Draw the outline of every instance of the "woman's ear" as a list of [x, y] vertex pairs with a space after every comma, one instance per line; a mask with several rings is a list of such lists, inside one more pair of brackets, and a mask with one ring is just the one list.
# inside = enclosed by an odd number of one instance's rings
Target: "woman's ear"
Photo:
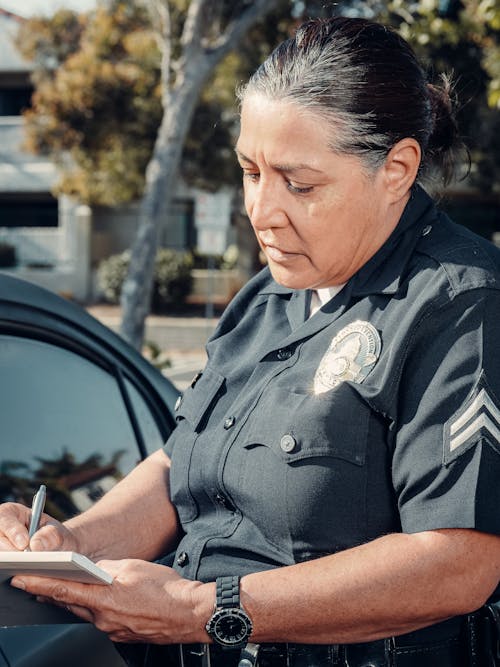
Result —
[[387, 189], [390, 195], [394, 197], [394, 201], [396, 201], [405, 195], [410, 189], [416, 179], [421, 159], [421, 149], [419, 144], [414, 138], [404, 138], [394, 145], [387, 156], [383, 167], [384, 171]]

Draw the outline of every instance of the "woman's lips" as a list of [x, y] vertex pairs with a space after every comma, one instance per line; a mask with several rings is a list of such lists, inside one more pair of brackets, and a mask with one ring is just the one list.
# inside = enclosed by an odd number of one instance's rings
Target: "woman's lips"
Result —
[[275, 246], [271, 245], [265, 245], [265, 251], [269, 258], [277, 262], [281, 262], [295, 257], [299, 254], [283, 250]]

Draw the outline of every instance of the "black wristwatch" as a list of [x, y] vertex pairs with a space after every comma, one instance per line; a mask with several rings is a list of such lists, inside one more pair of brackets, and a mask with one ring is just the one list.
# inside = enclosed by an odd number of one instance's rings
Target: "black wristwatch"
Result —
[[224, 648], [240, 648], [246, 645], [252, 631], [252, 623], [249, 617], [240, 605], [239, 584], [240, 576], [224, 576], [216, 578], [216, 603], [214, 612], [206, 625], [206, 631], [213, 640]]

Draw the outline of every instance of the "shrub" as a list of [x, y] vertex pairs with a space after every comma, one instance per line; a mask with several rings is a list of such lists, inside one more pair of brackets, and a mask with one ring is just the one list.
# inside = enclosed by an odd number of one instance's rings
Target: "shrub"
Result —
[[233, 244], [228, 246], [228, 247], [222, 256], [221, 268], [230, 270], [236, 268], [238, 263], [239, 255], [239, 250], [237, 244]]
[[213, 269], [220, 269], [223, 261], [222, 255], [211, 255], [195, 251], [193, 255], [193, 268], [198, 269], [207, 269], [210, 262]]
[[9, 243], [4, 241], [0, 241], [0, 268], [8, 268], [16, 266], [17, 263], [16, 250], [15, 246]]
[[[152, 310], [162, 310], [168, 305], [175, 303], [183, 303], [191, 290], [192, 284], [191, 269], [193, 265], [192, 254], [185, 252], [181, 252], [165, 248], [158, 251], [155, 262], [152, 302]], [[106, 300], [112, 303], [119, 303], [122, 286], [127, 274], [130, 260], [130, 253], [126, 251], [118, 255], [114, 255], [101, 262], [98, 271], [97, 278], [99, 291]]]
[[195, 251], [193, 255], [193, 268], [200, 269], [208, 269], [210, 262], [212, 268], [217, 269], [227, 270], [236, 268], [239, 256], [239, 250], [237, 245], [231, 244], [222, 255], [211, 255]]
[[119, 303], [122, 286], [127, 274], [130, 258], [130, 253], [126, 251], [120, 254], [111, 256], [101, 262], [98, 269], [97, 277], [98, 289], [106, 301], [116, 304]]
[[193, 266], [193, 260], [191, 254], [163, 248], [158, 251], [155, 262], [154, 283], [152, 304], [153, 310], [161, 310], [166, 306], [175, 303], [183, 303], [190, 292], [192, 287], [192, 281], [191, 270]]

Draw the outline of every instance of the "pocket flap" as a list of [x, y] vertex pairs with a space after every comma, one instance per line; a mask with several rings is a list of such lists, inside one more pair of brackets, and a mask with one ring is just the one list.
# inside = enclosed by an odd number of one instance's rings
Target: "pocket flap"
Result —
[[186, 389], [182, 395], [176, 410], [176, 421], [187, 419], [196, 431], [197, 430], [207, 411], [216, 399], [225, 381], [225, 377], [210, 368], [207, 367], [192, 385]]
[[276, 387], [266, 400], [266, 415], [262, 415], [262, 406], [258, 420], [249, 420], [246, 429], [245, 448], [260, 445], [268, 446], [276, 455], [287, 463], [291, 463], [313, 457], [331, 457], [341, 459], [360, 466], [365, 463], [368, 426], [370, 411], [355, 391], [345, 383], [330, 392], [318, 395], [290, 391], [283, 387]]

